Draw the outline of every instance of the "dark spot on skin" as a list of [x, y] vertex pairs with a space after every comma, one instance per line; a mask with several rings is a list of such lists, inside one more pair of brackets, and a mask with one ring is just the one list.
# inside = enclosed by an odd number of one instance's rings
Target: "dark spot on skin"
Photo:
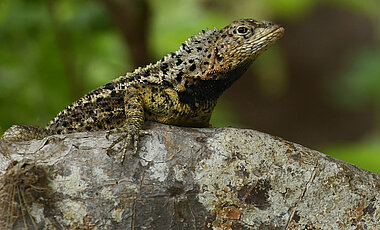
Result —
[[101, 130], [104, 129], [102, 124], [98, 123], [97, 126], [97, 128]]
[[93, 115], [94, 114], [94, 110], [92, 109], [91, 109], [87, 110], [87, 112], [88, 114], [86, 115]]
[[[144, 72], [143, 73], [142, 75], [145, 77], [148, 77], [150, 74], [150, 70], [147, 70]], [[139, 76], [138, 78], [140, 78]]]
[[224, 45], [221, 45], [221, 48], [224, 48]]
[[157, 88], [155, 87], [151, 87], [151, 89], [152, 93], [156, 93], [157, 92]]
[[205, 32], [205, 30], [202, 30], [203, 35]]
[[171, 56], [174, 57], [177, 55], [173, 52], [171, 52]]
[[224, 34], [220, 36], [222, 37], [223, 38], [224, 38], [228, 35]]
[[193, 63], [194, 61], [195, 60], [191, 59], [190, 58], [189, 63]]
[[172, 83], [171, 83], [168, 81], [164, 80], [163, 82], [162, 80], [162, 85], [165, 86], [172, 88], [173, 87]]
[[236, 30], [233, 30], [233, 34], [236, 34]]
[[163, 63], [161, 66], [161, 70], [166, 70], [168, 68], [168, 64], [167, 63]]
[[97, 103], [100, 103], [103, 99], [103, 97], [98, 97], [96, 100]]
[[160, 68], [164, 75], [168, 74], [167, 73], [168, 68], [168, 64], [167, 63], [163, 63]]
[[116, 95], [116, 91], [112, 91], [111, 93], [111, 97], [115, 97]]
[[197, 51], [201, 51], [202, 49], [202, 47], [197, 47]]
[[176, 65], [178, 66], [179, 65], [183, 62], [181, 59], [177, 59]]
[[232, 37], [234, 35], [232, 34], [228, 34], [229, 37]]
[[125, 83], [130, 82], [135, 80], [136, 75], [132, 75], [134, 76], [131, 76], [127, 78], [121, 80], [120, 83]]
[[91, 105], [91, 103], [87, 102], [83, 104], [83, 107], [87, 107]]
[[208, 48], [205, 48], [204, 52], [208, 52]]
[[104, 89], [114, 90], [112, 89], [114, 89], [114, 85], [113, 87], [112, 83], [107, 83], [109, 84], [104, 85]]
[[87, 126], [84, 128], [88, 131], [91, 131], [92, 129], [92, 127], [88, 126]]
[[176, 78], [175, 79], [179, 82], [181, 82], [183, 74], [184, 73], [180, 71], [176, 76]]
[[206, 61], [205, 63], [204, 61], [204, 65], [208, 65], [210, 63]]
[[192, 64], [194, 65], [191, 65], [189, 69], [190, 71], [194, 71], [196, 68], [196, 64]]
[[206, 57], [211, 58], [211, 54], [210, 54]]

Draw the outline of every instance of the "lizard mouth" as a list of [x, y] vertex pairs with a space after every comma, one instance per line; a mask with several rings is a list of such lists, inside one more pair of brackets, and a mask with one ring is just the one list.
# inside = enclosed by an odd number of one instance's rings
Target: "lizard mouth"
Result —
[[265, 32], [258, 38], [257, 38], [255, 43], [256, 43], [263, 47], [266, 47], [276, 41], [280, 39], [284, 34], [285, 30], [282, 26], [278, 25], [274, 25], [269, 28], [266, 29], [269, 30]]
[[278, 37], [282, 37], [283, 36], [285, 31], [284, 27], [283, 27], [279, 25], [277, 25], [273, 30], [271, 33], [273, 34], [277, 34], [280, 36]]
[[276, 40], [280, 38], [284, 35], [285, 30], [282, 26], [278, 25], [274, 25], [271, 30], [263, 35], [260, 39], [265, 38], [271, 37], [273, 38], [277, 38]]

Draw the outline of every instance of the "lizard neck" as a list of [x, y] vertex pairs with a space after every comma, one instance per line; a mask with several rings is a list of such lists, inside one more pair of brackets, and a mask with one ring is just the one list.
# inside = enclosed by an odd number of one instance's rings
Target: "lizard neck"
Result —
[[233, 84], [236, 80], [240, 78], [243, 73], [247, 70], [251, 63], [252, 62], [245, 62], [247, 63], [242, 63], [239, 67], [229, 71], [219, 73], [215, 73], [213, 78], [209, 78], [204, 80], [200, 80], [184, 88], [186, 89], [178, 92], [179, 100], [183, 103], [188, 104], [191, 106], [197, 103], [201, 104], [206, 103], [210, 101], [216, 101], [223, 92]]

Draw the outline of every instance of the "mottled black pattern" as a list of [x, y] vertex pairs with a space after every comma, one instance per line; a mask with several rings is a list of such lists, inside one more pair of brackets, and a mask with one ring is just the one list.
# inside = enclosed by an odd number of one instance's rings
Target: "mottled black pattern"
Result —
[[15, 125], [5, 132], [2, 138], [7, 141], [18, 141], [44, 137], [50, 135], [85, 131], [106, 130], [110, 132], [123, 132], [123, 136], [114, 142], [111, 147], [125, 138], [128, 147], [133, 144], [136, 153], [139, 137], [145, 120], [161, 122], [167, 124], [198, 127], [208, 127], [210, 118], [219, 96], [235, 81], [244, 73], [253, 61], [273, 43], [282, 37], [284, 30], [281, 26], [264, 21], [257, 21], [250, 19], [241, 19], [234, 22], [220, 30], [203, 30], [183, 43], [178, 51], [169, 54], [156, 63], [134, 71], [118, 78], [105, 85], [94, 90], [67, 107], [63, 110], [44, 128], [25, 125]]

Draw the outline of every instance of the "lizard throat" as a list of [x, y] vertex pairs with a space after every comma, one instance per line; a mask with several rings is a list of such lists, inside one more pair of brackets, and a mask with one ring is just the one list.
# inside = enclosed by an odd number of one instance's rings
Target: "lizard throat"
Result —
[[252, 62], [243, 63], [238, 67], [226, 73], [216, 73], [217, 77], [216, 79], [212, 79], [202, 80], [195, 82], [187, 87], [184, 91], [177, 92], [181, 103], [187, 104], [192, 107], [194, 107], [196, 103], [203, 104], [212, 101], [216, 101], [222, 93], [234, 83], [238, 79], [242, 76], [242, 75], [248, 68]]

